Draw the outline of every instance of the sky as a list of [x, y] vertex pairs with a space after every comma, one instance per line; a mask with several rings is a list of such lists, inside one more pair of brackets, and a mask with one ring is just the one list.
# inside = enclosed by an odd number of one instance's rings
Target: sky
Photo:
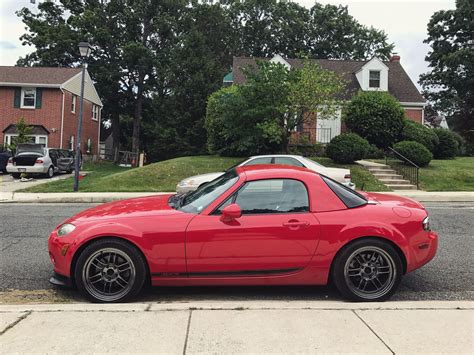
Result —
[[[427, 36], [427, 25], [432, 14], [437, 11], [455, 8], [455, 0], [375, 0], [371, 1], [363, 0], [319, 0], [318, 2], [324, 4], [347, 5], [350, 14], [362, 24], [375, 27], [377, 29], [385, 31], [390, 42], [395, 44], [395, 50], [401, 57], [401, 63], [415, 84], [419, 87], [418, 80], [420, 74], [428, 71], [428, 65], [424, 60], [431, 47], [422, 42]], [[23, 46], [19, 38], [25, 31], [23, 23], [16, 17], [15, 12], [25, 6], [33, 7], [28, 0], [0, 0], [0, 65], [14, 65], [18, 58], [32, 51], [31, 47]], [[314, 0], [294, 0], [300, 4], [309, 8], [314, 4]]]

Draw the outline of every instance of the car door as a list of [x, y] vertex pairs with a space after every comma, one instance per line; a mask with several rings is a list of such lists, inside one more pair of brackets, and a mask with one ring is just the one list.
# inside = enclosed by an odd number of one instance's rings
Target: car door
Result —
[[[197, 215], [188, 226], [186, 234], [186, 246], [187, 268], [189, 275], [261, 275], [296, 271], [305, 267], [311, 259], [317, 246], [319, 233], [319, 222], [310, 210], [307, 188], [302, 181], [291, 179], [268, 179], [247, 182], [210, 215]], [[238, 204], [242, 211], [242, 216], [229, 222], [221, 221], [220, 212], [223, 208], [232, 203]]]

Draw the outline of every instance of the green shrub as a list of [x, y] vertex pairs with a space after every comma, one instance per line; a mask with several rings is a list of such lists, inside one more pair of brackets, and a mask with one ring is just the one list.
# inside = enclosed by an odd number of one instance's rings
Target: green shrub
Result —
[[352, 163], [356, 160], [364, 158], [366, 154], [369, 149], [369, 144], [367, 140], [354, 133], [347, 133], [336, 136], [332, 139], [326, 148], [326, 155], [330, 158], [337, 163]]
[[348, 128], [362, 137], [368, 140], [369, 143], [375, 145], [380, 148], [385, 148], [398, 141], [403, 128], [404, 110], [396, 99], [388, 93], [368, 91], [366, 92], [359, 92], [346, 107], [344, 111], [344, 119]]
[[417, 165], [421, 167], [428, 165], [433, 158], [433, 154], [422, 144], [414, 141], [402, 141], [397, 143], [393, 147], [394, 149], [408, 159]]
[[439, 142], [439, 138], [432, 128], [431, 129], [411, 120], [405, 119], [404, 122], [404, 126], [401, 139], [404, 141], [414, 141], [422, 144], [432, 152], [434, 151]]
[[369, 145], [369, 148], [367, 152], [366, 153], [365, 158], [372, 159], [381, 159], [385, 157], [385, 153], [384, 150], [379, 148], [374, 145]]
[[290, 154], [294, 154], [311, 157], [321, 157], [325, 156], [325, 145], [324, 145], [320, 143], [315, 143], [315, 144], [293, 145], [290, 147], [289, 152]]
[[452, 131], [450, 131], [458, 143], [458, 155], [464, 156], [467, 152], [466, 151], [466, 143], [464, 139], [461, 135], [456, 132]]
[[459, 152], [458, 141], [456, 137], [453, 132], [447, 129], [439, 128], [433, 129], [437, 135], [439, 139], [439, 143], [436, 147], [434, 154], [435, 158], [440, 159], [447, 159], [454, 158]]

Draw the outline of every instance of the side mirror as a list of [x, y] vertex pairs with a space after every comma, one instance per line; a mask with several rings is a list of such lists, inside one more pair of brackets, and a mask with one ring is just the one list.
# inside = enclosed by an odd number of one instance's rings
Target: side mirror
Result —
[[235, 219], [240, 218], [242, 214], [240, 206], [234, 203], [227, 206], [222, 210], [222, 212], [220, 220], [224, 222], [229, 222]]

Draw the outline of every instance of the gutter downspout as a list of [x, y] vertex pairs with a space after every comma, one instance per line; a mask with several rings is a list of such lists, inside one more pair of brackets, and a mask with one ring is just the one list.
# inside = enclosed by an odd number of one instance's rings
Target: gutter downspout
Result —
[[64, 148], [63, 147], [63, 132], [64, 114], [65, 94], [63, 89], [61, 86], [60, 89], [62, 93], [63, 97], [62, 98], [62, 102], [61, 119], [61, 124], [60, 141], [60, 149]]
[[98, 106], [100, 107], [98, 115], [98, 132], [97, 149], [97, 158], [99, 161], [100, 157], [100, 138], [101, 126], [102, 106]]

